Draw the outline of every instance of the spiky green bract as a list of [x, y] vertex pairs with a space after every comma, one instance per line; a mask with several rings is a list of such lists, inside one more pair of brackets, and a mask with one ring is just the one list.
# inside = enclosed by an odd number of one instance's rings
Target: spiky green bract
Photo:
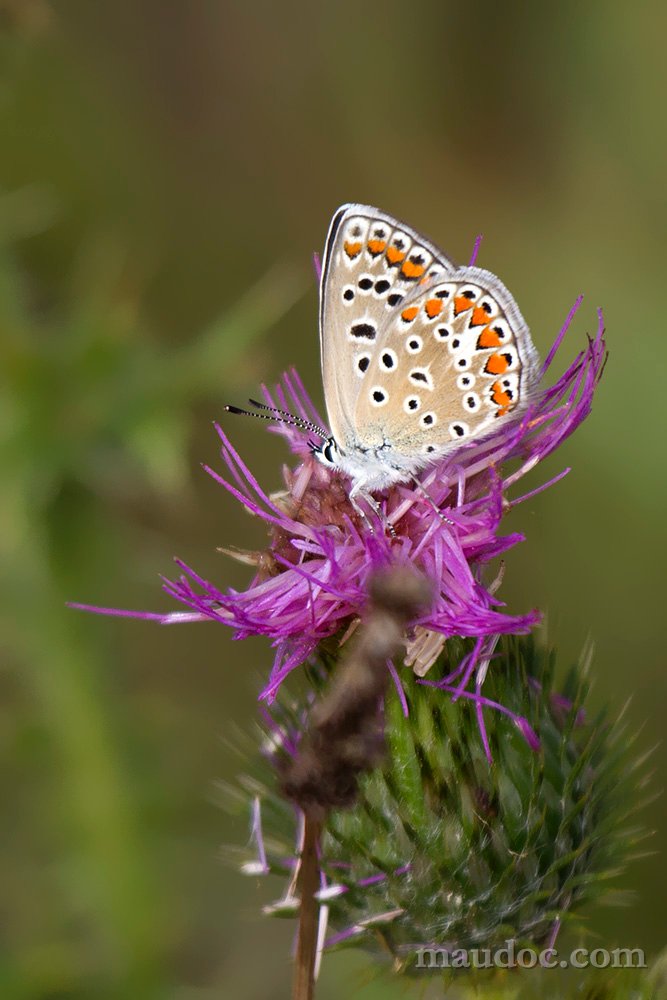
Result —
[[[482, 747], [474, 705], [462, 698], [455, 702], [439, 688], [420, 683], [407, 669], [400, 673], [410, 711], [406, 717], [395, 689], [386, 697], [386, 764], [363, 778], [356, 807], [331, 813], [322, 840], [322, 869], [328, 885], [340, 888], [326, 894], [330, 920], [327, 947], [358, 946], [392, 958], [396, 969], [428, 973], [417, 965], [421, 948], [496, 949], [511, 940], [520, 945], [544, 946], [558, 927], [592, 902], [609, 894], [611, 881], [635, 851], [643, 831], [630, 822], [638, 805], [643, 767], [631, 754], [631, 741], [620, 722], [611, 723], [604, 714], [591, 719], [583, 709], [588, 686], [582, 664], [572, 669], [558, 692], [554, 691], [554, 654], [538, 648], [530, 637], [504, 637], [484, 683], [484, 695], [527, 720], [541, 739], [541, 749], [533, 750], [510, 717], [491, 708], [483, 710], [494, 764], [489, 765]], [[290, 870], [286, 804], [278, 802], [266, 774], [263, 781], [246, 779], [244, 786], [261, 800], [268, 871]], [[282, 706], [277, 742], [265, 760], [272, 765], [296, 742], [308, 709]], [[468, 648], [452, 639], [428, 680], [447, 675]], [[323, 681], [315, 679], [316, 698]]]

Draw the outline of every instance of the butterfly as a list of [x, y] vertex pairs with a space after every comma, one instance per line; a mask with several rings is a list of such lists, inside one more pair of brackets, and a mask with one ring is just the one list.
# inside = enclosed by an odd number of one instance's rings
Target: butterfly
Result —
[[320, 340], [323, 383], [331, 436], [312, 450], [321, 463], [350, 476], [350, 501], [360, 494], [370, 501], [370, 494], [415, 478], [416, 473], [471, 440], [480, 439], [526, 407], [539, 377], [539, 360], [527, 326], [511, 294], [494, 274], [474, 266], [457, 266], [436, 247], [405, 224], [373, 207], [348, 203], [337, 210], [330, 225], [323, 257], [320, 290]]
[[334, 213], [326, 240], [320, 284], [320, 340], [323, 387], [331, 433], [286, 411], [250, 399], [255, 412], [228, 405], [226, 411], [286, 422], [317, 434], [323, 443], [310, 445], [317, 461], [350, 477], [349, 500], [364, 520], [368, 520], [355, 498], [361, 495], [378, 516], [381, 510], [371, 494], [411, 480], [420, 485], [415, 474], [469, 442], [481, 439], [528, 406], [539, 378], [539, 359], [527, 326], [511, 294], [493, 273], [474, 266], [457, 265], [426, 239], [385, 212], [359, 204], [345, 204]]

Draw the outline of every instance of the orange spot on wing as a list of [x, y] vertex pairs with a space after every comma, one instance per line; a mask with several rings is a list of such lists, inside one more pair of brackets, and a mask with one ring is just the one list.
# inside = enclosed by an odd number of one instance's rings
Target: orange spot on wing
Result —
[[369, 240], [367, 245], [370, 253], [375, 256], [380, 254], [385, 251], [386, 245], [386, 241], [382, 240], [375, 239]]
[[495, 375], [504, 373], [508, 369], [509, 365], [506, 355], [494, 354], [488, 360], [484, 369], [487, 373]]
[[406, 255], [404, 251], [399, 250], [395, 247], [391, 246], [387, 249], [386, 255], [388, 262], [393, 265], [397, 264], [404, 260]]
[[425, 304], [425, 311], [430, 319], [437, 317], [442, 310], [443, 306], [442, 300], [435, 298], [437, 299], [429, 299]]
[[419, 278], [424, 274], [425, 268], [423, 265], [415, 263], [410, 260], [406, 260], [402, 267], [401, 272], [406, 278]]
[[498, 415], [503, 415], [508, 411], [512, 404], [512, 398], [502, 387], [500, 382], [495, 382], [492, 387], [492, 401], [501, 408]]
[[501, 346], [501, 341], [499, 336], [492, 328], [488, 327], [482, 331], [477, 342], [477, 350], [492, 348]]
[[484, 325], [488, 322], [488, 313], [481, 307], [476, 307], [473, 311], [472, 317], [470, 321], [470, 327]]
[[454, 298], [454, 310], [455, 316], [462, 312], [473, 307], [472, 301], [468, 298], [464, 296], [458, 296]]
[[349, 258], [354, 259], [360, 252], [362, 248], [361, 242], [352, 242], [346, 241], [344, 244], [344, 249], [346, 253]]
[[416, 316], [418, 312], [418, 307], [414, 306], [405, 309], [401, 314], [402, 319], [407, 322], [413, 321]]

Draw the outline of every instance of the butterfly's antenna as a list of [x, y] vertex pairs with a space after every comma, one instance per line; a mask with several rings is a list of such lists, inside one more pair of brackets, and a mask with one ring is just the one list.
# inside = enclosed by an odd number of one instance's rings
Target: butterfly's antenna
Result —
[[327, 440], [330, 436], [328, 432], [315, 423], [304, 418], [296, 416], [288, 411], [270, 406], [254, 399], [250, 398], [249, 403], [256, 408], [278, 414], [283, 417], [295, 422], [296, 425], [312, 431], [320, 436], [323, 440]]
[[300, 429], [312, 432], [316, 434], [323, 440], [327, 440], [329, 436], [324, 430], [311, 422], [298, 417], [285, 411], [278, 410], [272, 407], [266, 406], [253, 400], [248, 400], [252, 405], [261, 407], [261, 409], [271, 411], [266, 413], [248, 410], [229, 404], [224, 407], [226, 411], [233, 414], [244, 415], [266, 420], [271, 420], [297, 427]]

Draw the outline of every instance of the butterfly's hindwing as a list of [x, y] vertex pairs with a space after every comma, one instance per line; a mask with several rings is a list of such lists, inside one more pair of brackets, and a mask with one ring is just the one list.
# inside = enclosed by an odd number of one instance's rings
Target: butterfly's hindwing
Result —
[[[404, 470], [446, 453], [464, 441], [485, 435], [499, 425], [497, 421], [526, 407], [536, 380], [539, 364], [529, 331], [510, 293], [494, 274], [475, 267], [457, 266], [413, 230], [373, 208], [349, 204], [335, 214], [325, 249], [321, 290], [321, 348], [325, 398], [333, 435], [342, 452], [362, 470], [367, 462], [386, 463], [388, 481], [397, 480]], [[364, 473], [354, 471], [358, 488]]]
[[510, 320], [499, 300], [504, 291], [494, 277], [478, 269], [462, 268], [464, 280], [433, 282], [389, 318], [369, 353], [354, 410], [354, 422], [360, 447], [377, 447], [388, 441], [395, 450], [422, 452], [432, 445], [439, 452], [457, 442], [491, 429], [497, 419], [525, 404], [536, 365], [536, 354], [517, 333], [525, 328], [517, 325], [517, 310]]

